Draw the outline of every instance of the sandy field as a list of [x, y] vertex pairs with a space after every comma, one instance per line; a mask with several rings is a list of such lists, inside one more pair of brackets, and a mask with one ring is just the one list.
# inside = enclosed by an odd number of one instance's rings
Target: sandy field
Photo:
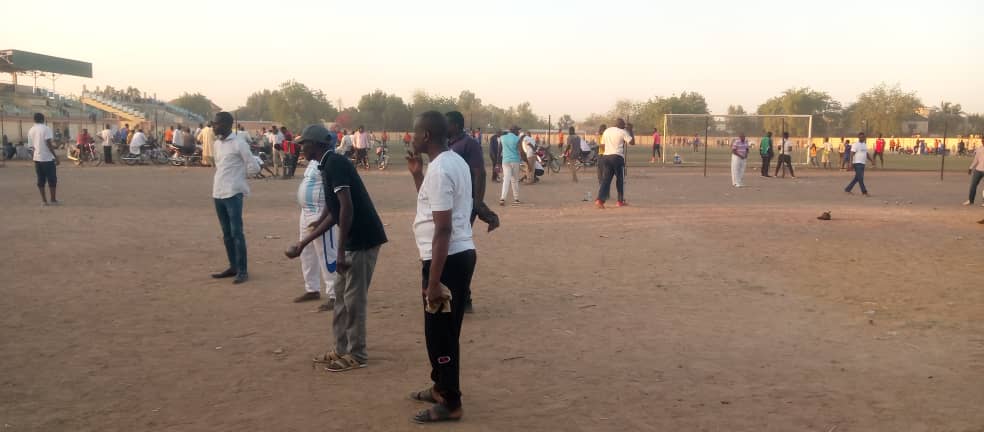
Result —
[[[984, 431], [984, 224], [984, 207], [961, 207], [969, 177], [956, 172], [941, 183], [935, 173], [868, 171], [869, 199], [842, 193], [850, 173], [800, 170], [798, 180], [761, 179], [750, 165], [746, 189], [731, 189], [728, 171], [714, 168], [706, 179], [698, 169], [632, 167], [627, 188], [632, 207], [599, 211], [581, 199], [598, 186], [590, 173], [576, 185], [563, 173], [522, 189], [523, 208], [497, 207], [504, 226], [492, 234], [476, 229], [479, 263], [473, 286], [476, 312], [466, 317], [462, 336], [464, 420], [457, 424], [418, 426], [408, 420], [421, 407], [406, 395], [429, 384], [419, 292], [419, 265], [411, 231], [415, 200], [412, 181], [401, 166], [364, 176], [391, 238], [381, 252], [369, 298], [369, 368], [336, 375], [312, 368], [311, 358], [330, 347], [330, 315], [315, 312], [316, 303], [291, 303], [303, 290], [299, 262], [286, 260], [282, 250], [297, 236], [296, 181], [254, 181], [245, 216], [251, 281], [241, 287], [207, 277], [226, 263], [211, 197], [211, 170], [202, 168], [104, 166], [80, 168], [63, 164], [59, 169], [61, 207], [41, 208], [31, 164], [15, 161], [0, 169], [0, 262], [0, 431], [362, 431], [445, 430], [472, 431]], [[815, 219], [825, 210], [833, 211], [832, 222]], [[495, 202], [499, 184], [490, 184], [489, 202]]]

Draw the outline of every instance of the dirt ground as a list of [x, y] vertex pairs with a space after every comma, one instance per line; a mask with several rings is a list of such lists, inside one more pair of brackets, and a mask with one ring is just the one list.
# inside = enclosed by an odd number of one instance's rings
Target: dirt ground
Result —
[[[204, 168], [134, 167], [60, 168], [62, 207], [40, 207], [31, 165], [14, 162], [0, 169], [2, 232], [0, 294], [0, 431], [363, 431], [438, 430], [483, 431], [984, 431], [984, 241], [984, 208], [962, 206], [968, 177], [952, 174], [942, 184], [934, 173], [868, 172], [871, 199], [843, 194], [849, 173], [802, 170], [798, 180], [761, 179], [750, 166], [745, 190], [731, 189], [728, 172], [632, 167], [627, 188], [632, 207], [599, 211], [580, 200], [597, 186], [591, 174], [576, 185], [563, 173], [521, 190], [524, 208], [496, 207], [504, 226], [492, 234], [476, 229], [479, 263], [473, 286], [476, 312], [466, 317], [462, 338], [465, 420], [455, 425], [415, 426], [408, 419], [420, 406], [406, 395], [429, 384], [419, 293], [419, 266], [411, 231], [415, 199], [412, 182], [401, 166], [364, 176], [389, 232], [369, 294], [369, 368], [336, 375], [311, 368], [310, 358], [330, 347], [330, 315], [315, 313], [316, 303], [292, 304], [303, 288], [298, 262], [286, 260], [282, 251], [297, 235], [296, 181], [253, 181], [245, 219], [252, 281], [240, 287], [207, 277], [224, 266], [224, 254], [210, 196], [212, 171]], [[823, 223], [815, 218], [828, 209], [835, 220]], [[490, 184], [489, 202], [495, 202], [499, 184]]]

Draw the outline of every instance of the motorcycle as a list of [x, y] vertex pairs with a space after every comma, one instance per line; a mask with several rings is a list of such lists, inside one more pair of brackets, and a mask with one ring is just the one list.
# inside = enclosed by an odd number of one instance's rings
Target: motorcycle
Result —
[[139, 164], [143, 165], [152, 163], [156, 165], [160, 165], [168, 163], [169, 159], [167, 153], [154, 143], [152, 142], [141, 146], [141, 153], [136, 155], [128, 151], [119, 158], [128, 165], [134, 165]]
[[535, 153], [539, 162], [542, 166], [547, 168], [554, 173], [559, 173], [561, 167], [561, 163], [559, 159], [552, 154], [549, 147], [538, 147]]
[[172, 144], [168, 144], [168, 148], [171, 155], [167, 160], [169, 162], [174, 166], [183, 166], [200, 165], [202, 158], [202, 153], [201, 149], [196, 147], [195, 151], [191, 154], [186, 154], [183, 149]]
[[377, 147], [375, 151], [376, 155], [375, 166], [380, 170], [385, 170], [388, 166], [389, 159], [388, 150], [387, 146], [383, 145]]
[[80, 166], [84, 163], [89, 162], [94, 164], [97, 166], [101, 165], [103, 161], [102, 156], [97, 152], [96, 147], [93, 143], [88, 143], [77, 146], [68, 152], [67, 157], [71, 160], [78, 166]]

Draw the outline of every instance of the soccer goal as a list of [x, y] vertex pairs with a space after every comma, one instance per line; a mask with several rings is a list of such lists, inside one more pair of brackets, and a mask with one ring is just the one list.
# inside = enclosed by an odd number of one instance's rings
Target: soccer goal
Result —
[[[730, 145], [743, 132], [751, 146], [749, 164], [749, 169], [761, 167], [761, 160], [758, 156], [759, 142], [768, 132], [772, 132], [776, 158], [781, 153], [780, 145], [783, 132], [788, 132], [793, 145], [792, 161], [798, 164], [808, 164], [810, 155], [809, 146], [813, 142], [812, 131], [812, 115], [724, 115], [702, 114], [666, 114], [663, 119], [662, 138], [662, 163], [669, 164], [704, 167], [705, 173], [708, 166], [730, 166]], [[774, 157], [772, 165], [778, 161]]]

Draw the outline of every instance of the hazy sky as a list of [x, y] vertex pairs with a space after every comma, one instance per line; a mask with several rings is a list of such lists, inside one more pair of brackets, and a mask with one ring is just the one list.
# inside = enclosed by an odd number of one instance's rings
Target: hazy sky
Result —
[[[150, 8], [146, 2], [57, 0], [43, 3], [5, 2], [0, 25], [0, 49], [12, 48], [93, 62], [94, 79], [60, 78], [55, 85], [61, 93], [79, 92], [82, 85], [124, 87], [131, 85], [169, 100], [184, 91], [203, 93], [228, 110], [242, 105], [249, 93], [293, 79], [324, 91], [331, 100], [356, 105], [359, 96], [377, 88], [408, 98], [416, 88], [453, 97], [463, 89], [473, 90], [484, 102], [505, 106], [528, 100], [540, 115], [571, 113], [575, 118], [609, 109], [617, 98], [644, 99], [692, 90], [705, 94], [713, 112], [723, 113], [729, 104], [741, 104], [751, 111], [769, 97], [795, 85], [824, 90], [845, 104], [881, 81], [915, 91], [928, 106], [944, 100], [961, 103], [967, 112], [984, 112], [984, 2], [968, 0], [739, 1], [713, 0], [660, 2], [619, 0], [599, 1], [377, 1], [167, 1]], [[50, 79], [38, 83], [50, 88]]]

